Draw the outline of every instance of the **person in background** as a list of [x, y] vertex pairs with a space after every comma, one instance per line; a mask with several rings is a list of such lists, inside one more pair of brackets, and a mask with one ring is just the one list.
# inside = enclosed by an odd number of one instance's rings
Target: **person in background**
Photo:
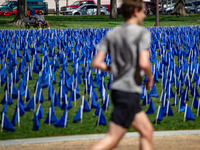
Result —
[[[142, 0], [123, 0], [121, 7], [121, 12], [125, 21], [126, 22], [107, 33], [106, 37], [96, 46], [98, 52], [96, 56], [93, 61], [93, 68], [99, 69], [105, 71], [111, 71], [113, 75], [113, 81], [111, 87], [111, 96], [114, 107], [111, 115], [111, 119], [109, 124], [109, 128], [105, 137], [97, 143], [90, 147], [90, 150], [109, 150], [115, 148], [124, 135], [128, 130], [129, 127], [133, 127], [140, 135], [140, 150], [153, 150], [153, 145], [152, 138], [154, 129], [145, 112], [141, 110], [140, 103], [142, 88], [141, 83], [142, 79], [140, 73], [142, 69], [146, 73], [147, 79], [146, 88], [149, 89], [153, 87], [153, 78], [151, 70], [150, 60], [149, 56], [150, 38], [150, 32], [146, 29], [141, 26], [145, 17], [145, 5]], [[112, 60], [110, 68], [104, 61], [107, 53], [111, 53]]]
[[49, 30], [50, 28], [48, 21], [45, 21], [44, 14], [43, 16], [43, 11], [42, 10], [38, 10], [37, 14], [35, 16], [36, 20], [37, 20], [39, 25], [39, 29], [41, 29], [42, 25], [47, 25], [47, 26]]

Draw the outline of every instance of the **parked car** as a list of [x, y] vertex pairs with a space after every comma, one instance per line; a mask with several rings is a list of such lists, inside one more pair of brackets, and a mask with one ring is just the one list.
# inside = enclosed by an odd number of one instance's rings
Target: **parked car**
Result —
[[[5, 16], [17, 15], [17, 6], [15, 7], [11, 10], [8, 10], [0, 11], [0, 15]], [[30, 14], [30, 9], [32, 8], [28, 7], [27, 10], [28, 8], [27, 12], [29, 16]], [[36, 14], [38, 10], [35, 10], [35, 12]]]
[[[64, 15], [96, 15], [97, 13], [97, 5], [91, 4], [85, 4], [87, 5], [83, 5], [75, 9], [72, 9], [65, 12]], [[100, 11], [101, 15], [107, 15], [110, 13], [107, 11], [107, 7], [104, 7], [102, 5]]]
[[[94, 0], [81, 0], [79, 1], [75, 1], [72, 5], [68, 6], [65, 6], [61, 7], [61, 9], [60, 13], [63, 14], [67, 14], [65, 12], [72, 9], [75, 9], [83, 5], [88, 4], [96, 4]], [[108, 11], [110, 11], [110, 5], [108, 4], [106, 5], [102, 5], [100, 6], [107, 7]]]
[[[195, 8], [195, 6], [191, 3], [185, 3], [185, 9], [186, 13], [192, 14], [197, 13], [197, 8]], [[171, 14], [171, 13], [174, 9], [175, 5], [172, 6], [164, 9], [164, 13], [167, 14]]]
[[172, 5], [172, 6], [165, 8], [164, 11], [165, 14], [171, 14], [171, 13], [174, 9], [175, 5]]
[[193, 4], [196, 8], [200, 5], [200, 1], [194, 1], [192, 2]]
[[197, 13], [200, 14], [200, 4], [197, 8]]
[[193, 14], [197, 13], [197, 10], [194, 4], [192, 3], [185, 3], [185, 7], [186, 13]]
[[[46, 15], [48, 11], [48, 10], [46, 1], [44, 4], [43, 0], [26, 0], [27, 2], [27, 7], [30, 7], [36, 10], [43, 10]], [[16, 1], [8, 1], [4, 2], [0, 7], [0, 10], [1, 12], [10, 11], [10, 12], [13, 11], [13, 8], [17, 7], [17, 3], [19, 2]]]

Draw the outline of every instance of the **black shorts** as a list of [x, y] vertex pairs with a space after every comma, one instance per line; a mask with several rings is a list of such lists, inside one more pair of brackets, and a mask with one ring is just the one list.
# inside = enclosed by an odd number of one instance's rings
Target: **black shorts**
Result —
[[111, 121], [117, 124], [118, 125], [122, 126], [124, 128], [128, 129], [131, 125], [132, 121], [133, 121], [136, 114], [142, 111], [141, 106], [140, 108], [140, 103], [141, 95], [137, 93], [121, 92], [123, 91], [112, 90], [111, 92], [111, 96], [114, 107], [113, 111], [111, 115]]

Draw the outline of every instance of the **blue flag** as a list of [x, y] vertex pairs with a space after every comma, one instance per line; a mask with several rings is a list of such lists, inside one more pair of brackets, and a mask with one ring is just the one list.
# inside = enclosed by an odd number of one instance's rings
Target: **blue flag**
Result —
[[84, 95], [82, 99], [83, 112], [90, 112], [91, 110], [88, 104], [87, 103], [87, 102], [84, 97]]
[[67, 107], [66, 107], [63, 114], [59, 120], [54, 124], [56, 127], [62, 127], [66, 128], [67, 126], [67, 120], [69, 120], [68, 116]]
[[102, 111], [102, 109], [100, 109], [97, 122], [96, 121], [97, 126], [102, 125], [106, 125], [107, 124], [106, 119]]
[[2, 128], [9, 131], [15, 131], [15, 129], [11, 122], [10, 121], [5, 114], [4, 112], [2, 115]]
[[47, 115], [46, 119], [44, 123], [46, 123], [50, 125], [50, 124], [54, 124], [57, 120], [57, 118], [56, 117], [53, 109], [52, 106], [49, 108], [49, 113]]
[[36, 100], [34, 94], [33, 97], [31, 99], [27, 104], [24, 109], [26, 111], [33, 111], [35, 109], [36, 105]]
[[186, 104], [185, 114], [184, 118], [185, 116], [187, 120], [195, 120], [194, 116], [189, 106]]
[[41, 103], [40, 103], [38, 107], [37, 114], [39, 120], [43, 118], [43, 109]]
[[159, 97], [159, 96], [156, 89], [156, 85], [154, 83], [154, 85], [149, 93], [149, 97]]
[[154, 104], [152, 98], [148, 109], [146, 113], [147, 114], [151, 114], [155, 112], [156, 111], [155, 108]]
[[163, 111], [161, 107], [160, 106], [159, 104], [156, 120], [157, 118], [158, 121], [162, 121], [163, 119]]
[[82, 118], [83, 110], [82, 105], [81, 105], [75, 116], [73, 120], [73, 124], [74, 123], [78, 121], [82, 120]]
[[39, 120], [37, 115], [35, 111], [34, 113], [33, 124], [33, 128], [34, 132], [35, 130], [39, 130]]

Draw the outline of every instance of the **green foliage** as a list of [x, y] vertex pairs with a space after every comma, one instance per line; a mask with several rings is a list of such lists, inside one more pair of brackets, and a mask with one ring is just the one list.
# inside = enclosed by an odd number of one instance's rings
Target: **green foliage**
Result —
[[[50, 125], [44, 124], [50, 105], [50, 101], [48, 99], [48, 89], [43, 89], [44, 98], [44, 102], [42, 105], [44, 112], [44, 118], [40, 120], [40, 127], [39, 131], [33, 131], [33, 122], [34, 112], [25, 112], [24, 116], [20, 117], [20, 128], [16, 123], [15, 129], [17, 130], [14, 132], [3, 131], [0, 135], [0, 140], [11, 139], [23, 138], [38, 137], [55, 136], [68, 135], [83, 134], [102, 133], [106, 133], [108, 126], [96, 126], [97, 117], [94, 115], [95, 111], [93, 108], [91, 112], [83, 113], [83, 122], [72, 123], [74, 117], [81, 103], [81, 99], [77, 100], [77, 105], [75, 106], [74, 102], [72, 102], [73, 108], [69, 110], [68, 115], [69, 119], [67, 124], [67, 128], [61, 128]], [[115, 20], [107, 18], [109, 16], [46, 16], [45, 18], [50, 22], [51, 28], [99, 28], [114, 27], [119, 24], [123, 23], [122, 17]], [[163, 121], [159, 122], [156, 126], [155, 123], [156, 113], [147, 116], [153, 124], [155, 130], [169, 130], [192, 129], [200, 129], [200, 118], [196, 117], [197, 109], [192, 109], [195, 117], [195, 121], [189, 121], [183, 122], [184, 113], [182, 112], [178, 113], [178, 106], [171, 106], [175, 117], [164, 117]], [[163, 26], [171, 26], [192, 25], [196, 25], [200, 24], [198, 20], [200, 15], [192, 15], [188, 17], [173, 16], [165, 15], [160, 15], [160, 24]], [[14, 19], [14, 17], [8, 17], [0, 16], [0, 29], [18, 29], [21, 27], [17, 26], [8, 25], [8, 23]], [[33, 80], [29, 81], [29, 88], [31, 96], [32, 97], [34, 93], [34, 88], [38, 75], [34, 73], [32, 75]], [[16, 99], [13, 98], [14, 104], [8, 107], [6, 116], [11, 120], [14, 114], [14, 110], [16, 106]], [[147, 16], [143, 26], [154, 26], [155, 22], [155, 16]], [[59, 88], [59, 74], [62, 68], [59, 68], [55, 73], [57, 84], [54, 85], [54, 88], [58, 94]], [[58, 120], [62, 115], [64, 110], [62, 110], [55, 106], [55, 114]], [[161, 105], [160, 98], [152, 98], [156, 109], [157, 112], [158, 105]], [[104, 113], [108, 123], [112, 110], [112, 106], [111, 105], [108, 111]], [[161, 95], [162, 88], [161, 85], [161, 80], [156, 85], [158, 94]], [[81, 97], [84, 95], [84, 91], [85, 87], [83, 83], [79, 85]], [[4, 86], [0, 88], [0, 99], [1, 101], [4, 95], [4, 91], [5, 83]], [[72, 66], [71, 68], [72, 63], [70, 63], [68, 67], [70, 75], [73, 69]], [[148, 106], [143, 106], [141, 105], [144, 111], [147, 111]], [[192, 97], [189, 96], [190, 101], [188, 103], [191, 108]], [[109, 79], [108, 77], [105, 78], [106, 86]], [[171, 105], [175, 99], [170, 99], [170, 103]], [[0, 105], [0, 112], [2, 109], [4, 105]], [[86, 100], [88, 100], [88, 95], [85, 95]], [[96, 87], [95, 90], [99, 95], [99, 93]], [[19, 82], [14, 86], [18, 87]], [[132, 128], [128, 131], [134, 131]], [[103, 99], [99, 99], [100, 103]], [[175, 89], [173, 86], [173, 92]], [[40, 57], [41, 60], [41, 54]], [[20, 61], [20, 59], [17, 60]], [[93, 76], [94, 79], [94, 73]]]
[[[51, 28], [111, 28], [123, 23], [123, 19], [120, 15], [118, 19], [109, 19], [109, 16], [66, 16], [60, 15], [62, 16], [45, 16], [45, 19], [50, 22], [49, 23]], [[199, 14], [192, 14], [194, 15], [185, 16], [165, 15], [160, 15], [160, 25], [163, 26], [180, 26], [199, 25], [200, 23]], [[10, 22], [14, 20], [15, 16], [0, 16], [0, 29], [25, 29], [25, 27], [23, 26], [15, 26], [10, 24]], [[154, 26], [156, 20], [155, 15], [150, 16], [149, 14], [144, 21], [143, 25], [148, 27], [150, 26]]]

